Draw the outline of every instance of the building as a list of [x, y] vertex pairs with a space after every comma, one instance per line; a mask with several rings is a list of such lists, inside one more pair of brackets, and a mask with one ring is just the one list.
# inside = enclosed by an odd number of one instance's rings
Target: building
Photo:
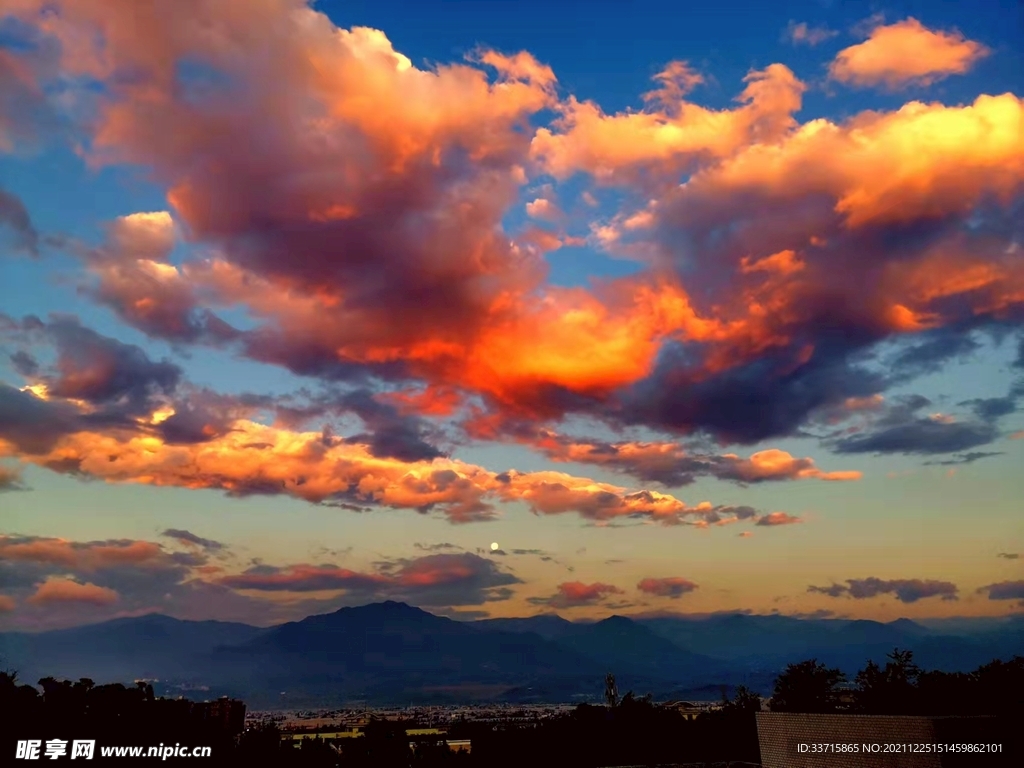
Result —
[[237, 735], [242, 733], [245, 725], [246, 705], [241, 701], [224, 696], [214, 701], [209, 701], [193, 704], [192, 713], [208, 724], [214, 724], [224, 732]]
[[[1010, 732], [1005, 721], [996, 717], [942, 717], [762, 712], [756, 715], [762, 765], [766, 768], [942, 768], [977, 765], [994, 768], [1019, 764], [1020, 755], [1015, 755]], [[983, 751], [964, 751], [963, 746], [981, 747]]]
[[[452, 740], [442, 740], [452, 752], [471, 752], [471, 740], [467, 739], [456, 739]], [[414, 753], [423, 742], [416, 741], [409, 741], [410, 748]]]

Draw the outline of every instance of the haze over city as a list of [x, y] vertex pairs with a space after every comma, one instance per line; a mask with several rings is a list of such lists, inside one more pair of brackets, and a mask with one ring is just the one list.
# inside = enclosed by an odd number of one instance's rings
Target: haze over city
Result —
[[1021, 615], [1024, 475], [1024, 150], [1020, 11], [1010, 3], [717, 3], [714, 14], [665, 3], [471, 3], [236, 1], [5, 0], [0, 9], [0, 630], [50, 630], [151, 613], [265, 626], [390, 599], [462, 620], [555, 613], [573, 620], [726, 612], [885, 620]]

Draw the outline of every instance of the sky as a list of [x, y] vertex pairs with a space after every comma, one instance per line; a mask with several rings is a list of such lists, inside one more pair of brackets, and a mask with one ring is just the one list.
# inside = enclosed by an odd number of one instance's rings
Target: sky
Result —
[[1024, 609], [1024, 249], [1024, 116], [1020, 3], [642, 2], [303, 2], [299, 0], [6, 0], [0, 10], [0, 629], [45, 630], [152, 612], [265, 625], [390, 598], [462, 620], [555, 612], [572, 619], [733, 611], [879, 619], [1007, 615]]

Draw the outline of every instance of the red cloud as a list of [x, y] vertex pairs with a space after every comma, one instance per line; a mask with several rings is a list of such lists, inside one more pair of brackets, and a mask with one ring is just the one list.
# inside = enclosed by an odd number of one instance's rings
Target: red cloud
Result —
[[686, 579], [678, 577], [668, 577], [666, 578], [645, 578], [638, 583], [637, 589], [648, 594], [664, 597], [677, 598], [698, 588], [698, 585]]
[[830, 75], [835, 79], [851, 85], [863, 86], [882, 85], [894, 89], [910, 84], [928, 85], [953, 74], [965, 74], [976, 61], [990, 53], [984, 45], [964, 38], [961, 33], [929, 30], [913, 17], [891, 25], [876, 27], [865, 42], [847, 48], [840, 52], [830, 66]]
[[119, 600], [119, 595], [115, 590], [103, 587], [90, 583], [81, 583], [65, 578], [52, 577], [43, 582], [26, 602], [30, 604], [37, 605], [56, 603], [86, 603], [98, 606], [108, 605]]
[[612, 585], [598, 582], [587, 584], [580, 582], [566, 582], [558, 585], [556, 594], [549, 598], [546, 598], [544, 602], [552, 607], [559, 608], [568, 608], [594, 604], [610, 594], [622, 594], [622, 590]]

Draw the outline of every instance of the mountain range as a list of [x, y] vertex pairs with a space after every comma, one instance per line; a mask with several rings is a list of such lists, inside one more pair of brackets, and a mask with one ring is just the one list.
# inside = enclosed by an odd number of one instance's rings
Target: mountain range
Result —
[[326, 707], [358, 702], [377, 704], [473, 701], [564, 701], [598, 699], [603, 692], [604, 674], [614, 672], [621, 688], [666, 698], [719, 698], [721, 689], [743, 684], [768, 694], [775, 676], [789, 663], [814, 658], [853, 674], [869, 659], [880, 661], [895, 647], [911, 649], [921, 667], [963, 672], [992, 660], [1024, 653], [1024, 616], [997, 622], [965, 619], [930, 626], [904, 619], [888, 623], [860, 620], [798, 618], [779, 615], [724, 614], [707, 616], [613, 617], [594, 622], [572, 622], [553, 614], [522, 618], [457, 621], [392, 601], [348, 608], [268, 628], [216, 621], [185, 621], [155, 614], [42, 633], [0, 632], [0, 666], [18, 671], [20, 679], [31, 683], [46, 675], [69, 678], [90, 677], [98, 683], [149, 679], [163, 695], [235, 695], [260, 708]]

